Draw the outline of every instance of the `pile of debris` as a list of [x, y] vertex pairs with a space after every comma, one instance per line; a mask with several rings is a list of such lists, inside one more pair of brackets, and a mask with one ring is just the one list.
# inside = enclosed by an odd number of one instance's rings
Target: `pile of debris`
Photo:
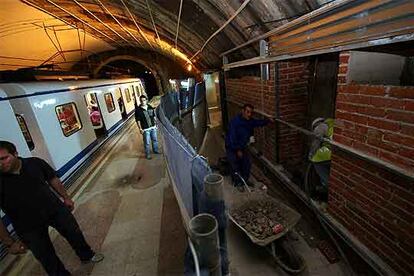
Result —
[[233, 218], [237, 221], [237, 223], [245, 229], [255, 237], [262, 240], [274, 235], [282, 231], [285, 220], [281, 213], [276, 204], [270, 201], [250, 201], [241, 207], [232, 214]]

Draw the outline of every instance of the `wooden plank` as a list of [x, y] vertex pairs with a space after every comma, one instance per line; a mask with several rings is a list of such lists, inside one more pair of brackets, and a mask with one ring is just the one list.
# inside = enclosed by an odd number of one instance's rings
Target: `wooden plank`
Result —
[[358, 18], [335, 25], [330, 27], [324, 28], [311, 34], [305, 34], [300, 36], [277, 41], [277, 43], [273, 43], [270, 47], [271, 56], [278, 53], [277, 49], [283, 48], [285, 46], [292, 45], [309, 42], [313, 40], [317, 40], [322, 38], [341, 33], [348, 31], [353, 31], [357, 32], [357, 30], [363, 27], [369, 28], [376, 23], [381, 23], [386, 17], [388, 21], [393, 18], [397, 18], [405, 16], [408, 17], [414, 14], [414, 3], [407, 3], [407, 4], [389, 9], [385, 9], [377, 12], [377, 13], [364, 17]]
[[[335, 35], [330, 37], [326, 37], [317, 41], [310, 41], [295, 45], [291, 45], [278, 49], [275, 56], [284, 55], [293, 55], [299, 53], [311, 52], [324, 49], [346, 45], [354, 44], [366, 41], [407, 34], [413, 34], [414, 30], [414, 16], [408, 19], [404, 18], [400, 20], [391, 22], [386, 22], [362, 32], [360, 31], [355, 31], [344, 33], [340, 35]], [[413, 39], [414, 41], [414, 34]]]
[[[371, 1], [367, 2], [355, 7], [339, 12], [318, 20], [316, 17], [312, 18], [307, 21], [303, 21], [302, 24], [306, 24], [301, 27], [293, 29], [291, 28], [286, 30], [283, 34], [277, 35], [276, 34], [270, 37], [269, 38], [271, 43], [275, 41], [279, 41], [284, 38], [306, 32], [307, 31], [314, 30], [317, 28], [325, 26], [336, 22], [339, 18], [343, 19], [344, 18], [350, 17], [355, 15], [380, 6], [391, 2], [393, 1]], [[322, 13], [319, 17], [323, 16]]]

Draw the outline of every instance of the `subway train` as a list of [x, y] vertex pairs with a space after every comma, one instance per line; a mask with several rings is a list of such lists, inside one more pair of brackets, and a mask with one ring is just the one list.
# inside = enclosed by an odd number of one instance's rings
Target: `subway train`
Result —
[[[10, 83], [0, 84], [0, 140], [12, 141], [16, 146], [20, 156], [25, 157], [37, 156], [45, 159], [56, 171], [59, 177], [64, 181], [86, 161], [88, 157], [102, 145], [104, 141], [117, 131], [135, 110], [135, 104], [140, 95], [146, 94], [143, 81], [139, 79], [126, 79], [120, 80], [67, 81], [63, 82], [40, 82]], [[13, 230], [9, 220], [0, 209], [0, 217], [9, 231]], [[0, 260], [5, 256], [6, 252], [5, 248], [0, 243]]]
[[135, 102], [141, 94], [146, 94], [143, 83], [140, 79], [124, 79], [119, 80], [66, 81], [62, 82], [40, 82], [10, 83], [0, 84], [0, 140], [7, 140], [13, 142], [17, 147], [19, 155], [23, 157], [37, 156], [48, 161], [63, 181], [69, 177], [100, 145], [105, 139], [117, 131], [133, 112], [135, 108]]

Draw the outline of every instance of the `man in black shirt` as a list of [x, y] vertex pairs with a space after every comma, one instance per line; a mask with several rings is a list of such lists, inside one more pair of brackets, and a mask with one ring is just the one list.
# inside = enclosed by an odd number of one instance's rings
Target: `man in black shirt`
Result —
[[141, 95], [139, 99], [140, 99], [140, 104], [135, 110], [135, 119], [138, 125], [140, 132], [143, 136], [143, 140], [145, 153], [147, 159], [151, 159], [150, 152], [150, 141], [152, 141], [152, 148], [154, 153], [159, 153], [157, 135], [157, 131], [155, 123], [155, 109], [151, 105], [147, 104], [147, 98], [145, 95]]
[[[19, 158], [15, 147], [12, 143], [5, 141], [0, 141], [0, 207], [10, 219], [21, 241], [12, 240], [0, 218], [0, 241], [9, 248], [9, 253], [14, 254], [25, 253], [28, 247], [49, 275], [70, 275], [56, 254], [48, 233], [48, 227], [52, 226], [68, 241], [82, 262], [100, 262], [103, 258], [103, 254], [95, 254], [87, 243], [74, 217], [71, 212], [74, 208], [74, 202], [70, 199], [55, 172], [45, 161], [39, 158]], [[52, 187], [62, 199], [61, 201], [52, 191]]]

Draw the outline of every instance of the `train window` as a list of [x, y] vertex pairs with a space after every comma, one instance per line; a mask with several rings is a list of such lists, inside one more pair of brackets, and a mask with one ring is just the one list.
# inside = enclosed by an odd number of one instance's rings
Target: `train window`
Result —
[[16, 114], [15, 115], [17, 120], [19, 124], [21, 130], [28, 146], [30, 150], [33, 150], [35, 146], [33, 140], [29, 131], [26, 123], [25, 120], [22, 115]]
[[109, 113], [113, 112], [115, 109], [115, 107], [112, 94], [111, 93], [108, 93], [104, 94], [104, 97], [108, 112]]
[[124, 91], [125, 93], [127, 103], [131, 102], [131, 96], [128, 88], [127, 87]]
[[73, 134], [82, 128], [82, 126], [78, 112], [75, 103], [68, 103], [66, 104], [60, 105], [55, 107], [56, 114], [60, 123], [63, 133], [63, 134], [67, 137]]

